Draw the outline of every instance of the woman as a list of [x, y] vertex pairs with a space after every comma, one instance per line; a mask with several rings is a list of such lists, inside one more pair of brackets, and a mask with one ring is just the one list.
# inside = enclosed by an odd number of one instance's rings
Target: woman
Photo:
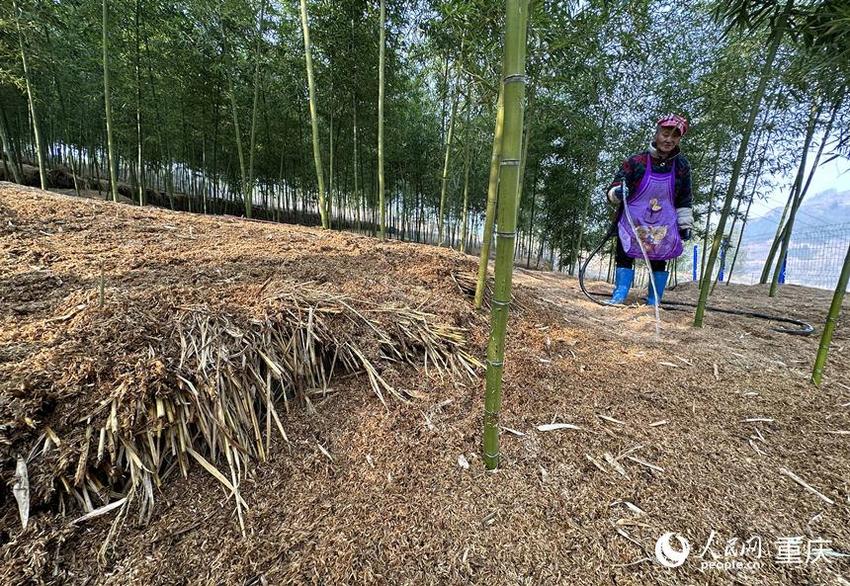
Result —
[[622, 203], [624, 181], [628, 189], [627, 205], [635, 225], [633, 229], [621, 209], [619, 216], [615, 258], [616, 262], [615, 287], [609, 303], [620, 304], [625, 301], [634, 278], [634, 258], [643, 258], [641, 245], [649, 258], [657, 296], [650, 285], [647, 303], [653, 305], [660, 303], [669, 275], [666, 269], [666, 261], [677, 257], [682, 253], [684, 241], [690, 240], [693, 220], [690, 164], [680, 151], [679, 144], [688, 129], [688, 122], [683, 116], [671, 114], [658, 119], [654, 138], [648, 150], [631, 156], [623, 162], [608, 191], [608, 198], [615, 206]]

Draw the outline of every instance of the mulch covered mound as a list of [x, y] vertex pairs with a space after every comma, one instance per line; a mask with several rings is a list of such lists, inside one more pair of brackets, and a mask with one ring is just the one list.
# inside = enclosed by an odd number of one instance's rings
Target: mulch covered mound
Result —
[[[656, 337], [653, 315], [646, 307], [600, 308], [579, 296], [574, 279], [519, 270], [514, 277], [522, 309], [511, 314], [505, 376], [501, 470], [485, 474], [480, 456], [483, 384], [481, 367], [488, 334], [487, 314], [473, 311], [464, 284], [476, 261], [451, 251], [298, 227], [198, 216], [63, 197], [3, 184], [0, 188], [0, 446], [4, 478], [11, 487], [17, 455], [29, 459], [32, 500], [28, 529], [23, 532], [11, 489], [0, 495], [0, 581], [60, 583], [466, 583], [775, 584], [834, 583], [850, 571], [850, 475], [850, 433], [848, 330], [840, 323], [822, 388], [807, 382], [818, 340], [773, 333], [766, 321], [709, 313], [706, 327], [695, 331], [686, 312], [662, 311], [662, 334]], [[759, 287], [719, 286], [712, 303], [777, 312], [821, 324], [831, 296], [826, 292], [787, 286], [771, 301]], [[655, 556], [656, 541], [667, 532], [680, 533], [691, 545], [690, 557], [678, 568], [663, 567]], [[85, 511], [133, 494], [135, 505], [74, 523]], [[153, 443], [144, 460], [118, 444], [150, 433]], [[800, 536], [801, 559], [776, 560], [783, 539]], [[168, 437], [196, 442], [198, 456], [181, 460]], [[182, 433], [169, 423], [168, 410], [186, 409], [190, 429]], [[748, 561], [744, 569], [701, 569], [702, 561]], [[242, 439], [203, 430], [237, 420]], [[696, 290], [682, 285], [669, 298], [693, 301]], [[751, 547], [739, 556], [742, 540], [763, 539], [762, 556]], [[542, 432], [538, 426], [558, 423], [571, 427]], [[244, 408], [227, 399], [247, 397]], [[202, 462], [216, 464], [217, 477]]]

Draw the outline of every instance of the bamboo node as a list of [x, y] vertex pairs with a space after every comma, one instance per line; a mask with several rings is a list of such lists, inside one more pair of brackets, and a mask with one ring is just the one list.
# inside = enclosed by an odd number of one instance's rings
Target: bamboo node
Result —
[[509, 75], [506, 75], [503, 80], [504, 84], [516, 83], [520, 83], [525, 84], [528, 80], [528, 76], [525, 74], [513, 74]]

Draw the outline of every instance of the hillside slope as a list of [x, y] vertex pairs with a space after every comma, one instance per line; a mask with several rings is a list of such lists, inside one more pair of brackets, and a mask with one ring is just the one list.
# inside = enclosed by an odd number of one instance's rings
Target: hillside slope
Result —
[[[488, 334], [488, 315], [472, 310], [467, 285], [476, 259], [447, 250], [300, 227], [196, 215], [77, 199], [0, 183], [0, 454], [3, 479], [12, 486], [16, 454], [28, 455], [34, 501], [29, 528], [22, 532], [11, 490], [0, 496], [0, 579], [3, 583], [170, 584], [390, 583], [755, 584], [833, 583], [849, 579], [850, 513], [850, 411], [848, 327], [839, 323], [823, 388], [815, 390], [807, 381], [818, 340], [775, 333], [762, 320], [709, 313], [706, 329], [694, 330], [686, 312], [662, 311], [662, 335], [656, 339], [652, 314], [646, 307], [602, 308], [579, 296], [576, 281], [561, 275], [516, 271], [516, 306], [509, 323], [503, 409], [502, 470], [485, 474], [479, 454], [483, 388], [482, 362]], [[231, 479], [226, 458], [203, 452], [238, 488], [239, 497], [194, 460], [183, 479], [175, 463], [150, 490], [152, 509], [127, 508], [71, 524], [86, 508], [72, 496], [91, 467], [93, 480], [130, 482], [119, 466], [103, 472], [96, 427], [113, 425], [108, 406], [119, 400], [115, 425], [132, 437], [153, 430], [158, 417], [140, 409], [121, 413], [122, 401], [152, 409], [175, 394], [211, 343], [192, 346], [184, 327], [226, 323], [227, 367], [215, 370], [237, 382], [237, 396], [260, 383], [240, 377], [260, 363], [286, 363], [286, 355], [257, 358], [246, 340], [264, 347], [282, 324], [306, 324], [289, 351], [316, 347], [319, 358], [295, 366], [330, 378], [296, 386], [295, 397], [275, 395], [285, 440], [265, 410], [251, 430], [265, 455], [242, 462], [238, 482]], [[719, 286], [713, 304], [787, 314], [821, 324], [830, 301], [826, 292], [788, 285], [771, 301], [762, 287]], [[656, 542], [667, 532], [678, 532], [691, 543], [691, 555], [680, 568], [664, 568], [655, 557]], [[782, 565], [776, 543], [796, 535], [805, 547], [828, 539], [828, 558]], [[763, 552], [723, 557], [728, 540], [763, 539]], [[700, 569], [704, 560], [759, 563], [742, 570]], [[346, 370], [325, 351], [338, 357], [355, 348], [365, 356]], [[375, 375], [409, 400], [376, 394]], [[192, 411], [192, 441], [202, 442], [202, 412]], [[540, 432], [538, 425], [567, 422], [579, 428]], [[697, 291], [683, 286], [669, 298], [692, 301]], [[800, 486], [782, 470], [798, 476], [831, 502]], [[68, 487], [53, 479], [49, 476], [66, 470]], [[116, 457], [135, 473], [134, 456]], [[203, 406], [199, 394], [176, 395]]]

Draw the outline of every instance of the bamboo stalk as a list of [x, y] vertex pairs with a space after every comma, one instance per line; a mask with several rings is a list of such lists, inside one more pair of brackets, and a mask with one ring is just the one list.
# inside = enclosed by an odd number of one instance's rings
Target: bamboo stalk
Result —
[[145, 191], [144, 168], [142, 127], [141, 104], [142, 95], [140, 67], [140, 34], [141, 0], [136, 0], [135, 7], [135, 45], [134, 68], [136, 91], [136, 127], [137, 149], [137, 183], [139, 198], [139, 205], [144, 207], [145, 203]]
[[498, 468], [500, 458], [499, 441], [499, 415], [501, 404], [501, 388], [504, 362], [506, 326], [511, 295], [511, 286], [516, 228], [517, 195], [521, 179], [520, 164], [523, 130], [523, 104], [526, 80], [525, 71], [528, 0], [506, 0], [506, 25], [504, 55], [504, 151], [500, 166], [497, 245], [497, 253], [495, 271], [495, 286], [492, 303], [490, 340], [488, 345], [484, 419], [483, 452], [485, 464], [488, 469]]
[[379, 83], [378, 106], [378, 151], [377, 155], [378, 161], [378, 191], [380, 211], [380, 239], [385, 240], [386, 211], [384, 198], [385, 194], [384, 157], [384, 119], [385, 65], [385, 39], [386, 17], [385, 0], [380, 0], [380, 7], [379, 57]]
[[474, 303], [475, 309], [480, 309], [483, 302], [489, 259], [492, 234], [495, 217], [496, 200], [499, 183], [499, 174], [502, 151], [502, 142], [504, 127], [504, 84], [500, 82], [500, 86], [496, 109], [496, 119], [492, 149], [488, 186], [488, 192], [482, 240], [482, 245], [479, 257], [478, 275]]
[[325, 198], [325, 190], [322, 160], [319, 138], [317, 104], [313, 68], [306, 0], [300, 0], [302, 29], [304, 42], [305, 61], [308, 81], [309, 101], [309, 106], [311, 118], [313, 151], [318, 185], [318, 205], [322, 226], [325, 230], [329, 228]]
[[108, 56], [108, 17], [107, 0], [103, 0], [102, 5], [102, 51], [104, 90], [104, 98], [107, 134], [107, 146], [109, 173], [113, 201], [117, 203], [118, 199], [117, 179], [116, 172], [117, 162], [115, 158], [114, 149], [111, 102], [110, 97], [109, 67]]
[[828, 353], [841, 308], [850, 277], [850, 244], [842, 268], [821, 338], [814, 366], [812, 377], [812, 382], [818, 386], [822, 383], [823, 372], [827, 358]]
[[[47, 185], [46, 177], [45, 164], [43, 157], [41, 142], [41, 138], [30, 79], [27, 57], [24, 47], [23, 35], [20, 24], [17, 5], [15, 0], [13, 0], [12, 4], [18, 36], [20, 52], [23, 68], [25, 85], [27, 93], [27, 99], [32, 122], [32, 128], [34, 136], [37, 160], [39, 171], [40, 185], [41, 189], [46, 189]], [[104, 15], [106, 14], [105, 1], [104, 1]]]
[[255, 63], [253, 97], [251, 127], [249, 143], [249, 160], [247, 180], [244, 188], [245, 194], [245, 211], [247, 219], [252, 217], [253, 209], [254, 167], [254, 162], [256, 146], [256, 128], [258, 105], [260, 78], [260, 58], [266, 2], [262, 0], [259, 17], [258, 30], [255, 52], [254, 57]]
[[[461, 233], [459, 247], [459, 252], [464, 253], [466, 249], [468, 214], [469, 179], [470, 175], [470, 160], [472, 139], [471, 134], [471, 89], [468, 88], [466, 98], [466, 109], [464, 139], [465, 143], [464, 148], [464, 178], [463, 199], [461, 217]], [[467, 87], [472, 88], [471, 80], [467, 78]]]
[[[456, 87], [452, 99], [452, 105], [448, 130], [446, 138], [444, 162], [441, 179], [441, 191], [438, 224], [438, 245], [442, 247], [445, 243], [445, 207], [447, 195], [448, 177], [455, 122], [457, 111], [459, 92]], [[456, 66], [457, 73], [456, 76], [459, 82], [460, 62], [463, 56], [463, 41], [461, 47], [461, 55]]]

